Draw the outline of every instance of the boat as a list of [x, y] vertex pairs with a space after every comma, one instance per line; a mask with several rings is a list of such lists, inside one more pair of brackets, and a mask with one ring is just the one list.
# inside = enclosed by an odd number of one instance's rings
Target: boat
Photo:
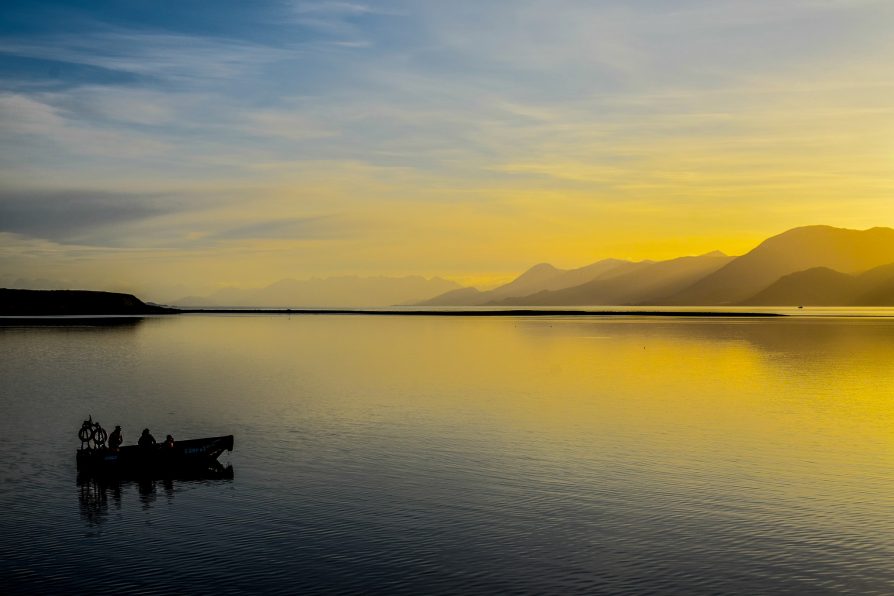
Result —
[[98, 466], [89, 466], [78, 469], [76, 478], [78, 486], [97, 484], [102, 487], [118, 487], [130, 483], [138, 483], [142, 490], [147, 482], [153, 483], [160, 481], [166, 483], [181, 483], [215, 481], [228, 481], [234, 479], [234, 470], [231, 464], [224, 465], [216, 460], [211, 460], [204, 464], [198, 464], [171, 468], [157, 467], [143, 468], [131, 466], [116, 467]]
[[82, 443], [76, 454], [77, 467], [79, 471], [130, 473], [179, 473], [183, 471], [213, 469], [219, 465], [217, 459], [225, 451], [232, 451], [234, 443], [234, 435], [229, 435], [178, 441], [172, 445], [160, 444], [147, 447], [135, 445], [112, 448], [106, 445], [108, 434], [91, 416], [82, 426], [79, 435]]

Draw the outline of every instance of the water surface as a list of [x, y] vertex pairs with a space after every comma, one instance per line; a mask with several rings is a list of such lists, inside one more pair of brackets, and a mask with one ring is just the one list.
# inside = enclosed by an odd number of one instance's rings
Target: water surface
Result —
[[[78, 326], [0, 327], [0, 581], [5, 592], [83, 592], [95, 589], [160, 593], [331, 591], [433, 593], [547, 592], [666, 593], [894, 593], [894, 320], [885, 318], [691, 319], [541, 317], [500, 319], [418, 317], [196, 315]], [[182, 439], [233, 433], [237, 448], [222, 459], [233, 467], [233, 479], [78, 484], [74, 461], [78, 428], [89, 413], [109, 428], [120, 423], [130, 443], [144, 426]]]

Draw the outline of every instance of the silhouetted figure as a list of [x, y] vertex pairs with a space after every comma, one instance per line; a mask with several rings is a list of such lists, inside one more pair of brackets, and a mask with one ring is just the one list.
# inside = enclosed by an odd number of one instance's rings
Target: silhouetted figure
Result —
[[156, 446], [156, 441], [150, 433], [149, 429], [147, 428], [143, 430], [138, 442], [138, 446], [146, 448]]
[[109, 435], [108, 444], [109, 448], [114, 451], [117, 451], [123, 441], [122, 433], [120, 426], [116, 426], [112, 433]]
[[164, 447], [170, 449], [174, 447], [174, 439], [172, 435], [168, 434], [164, 443]]

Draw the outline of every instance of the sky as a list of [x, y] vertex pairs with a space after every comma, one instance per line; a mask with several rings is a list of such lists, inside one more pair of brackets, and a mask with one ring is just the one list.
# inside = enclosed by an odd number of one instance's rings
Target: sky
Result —
[[353, 0], [45, 2], [3, 2], [0, 37], [0, 287], [77, 287], [127, 291], [151, 298], [173, 298], [226, 286], [259, 287], [279, 280], [344, 275], [436, 275], [481, 288], [505, 281], [539, 261], [574, 268], [604, 258], [657, 259], [709, 252], [744, 253], [765, 238], [796, 226], [822, 224], [860, 229], [894, 225], [894, 4], [888, 0], [525, 0], [503, 1]]

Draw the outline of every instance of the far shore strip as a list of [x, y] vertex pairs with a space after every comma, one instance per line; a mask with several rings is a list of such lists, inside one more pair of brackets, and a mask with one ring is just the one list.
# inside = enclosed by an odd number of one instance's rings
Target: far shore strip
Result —
[[521, 309], [499, 310], [381, 310], [359, 309], [210, 309], [178, 309], [180, 314], [266, 314], [311, 315], [371, 315], [394, 316], [482, 316], [486, 317], [509, 316], [535, 317], [540, 316], [653, 316], [676, 317], [784, 317], [789, 315], [777, 313], [722, 311], [675, 311], [665, 310], [631, 311], [571, 310], [541, 310]]

